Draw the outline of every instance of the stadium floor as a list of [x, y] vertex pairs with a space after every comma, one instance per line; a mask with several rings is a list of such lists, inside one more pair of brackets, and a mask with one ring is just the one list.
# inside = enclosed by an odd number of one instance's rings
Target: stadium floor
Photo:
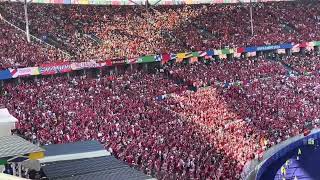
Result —
[[[281, 180], [285, 177], [286, 180], [294, 180], [295, 176], [296, 176], [298, 180], [320, 180], [320, 146], [318, 145], [315, 146], [309, 145], [301, 147], [300, 148], [302, 153], [298, 161], [297, 158], [297, 154], [298, 150], [296, 149], [286, 155], [286, 157], [282, 158], [276, 162], [270, 165], [270, 166], [267, 172], [263, 174], [260, 180]], [[289, 159], [291, 161], [286, 169], [286, 174], [284, 177], [281, 173], [281, 165], [285, 166], [285, 161]]]

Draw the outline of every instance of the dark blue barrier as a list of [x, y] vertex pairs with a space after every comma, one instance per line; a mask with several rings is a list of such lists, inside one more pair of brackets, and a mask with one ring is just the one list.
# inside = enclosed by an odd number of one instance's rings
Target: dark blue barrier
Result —
[[281, 149], [271, 156], [271, 157], [264, 161], [263, 165], [262, 163], [257, 173], [256, 178], [258, 180], [260, 179], [263, 174], [267, 171], [269, 166], [273, 163], [280, 159], [280, 158], [284, 156], [288, 153], [295, 149], [304, 145], [307, 144], [308, 139], [311, 138], [316, 139], [314, 140], [320, 139], [320, 131], [314, 133], [297, 140], [294, 142]]

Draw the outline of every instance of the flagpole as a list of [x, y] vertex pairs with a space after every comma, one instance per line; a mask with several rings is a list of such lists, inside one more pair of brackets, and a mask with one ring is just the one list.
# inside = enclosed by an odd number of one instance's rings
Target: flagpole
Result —
[[27, 41], [30, 42], [30, 39], [29, 26], [28, 14], [27, 9], [27, 0], [24, 0], [24, 11], [25, 15], [26, 29], [26, 33]]
[[254, 36], [254, 32], [253, 19], [253, 13], [252, 0], [250, 0], [250, 16], [251, 30], [251, 35]]

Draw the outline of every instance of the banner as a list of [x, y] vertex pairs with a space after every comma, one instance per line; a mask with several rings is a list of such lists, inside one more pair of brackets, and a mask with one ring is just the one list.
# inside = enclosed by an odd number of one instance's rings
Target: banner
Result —
[[11, 74], [9, 70], [1, 70], [0, 73], [0, 80], [11, 79], [12, 78]]
[[60, 73], [64, 73], [72, 71], [71, 64], [72, 63], [66, 62], [63, 62], [59, 63], [43, 64], [39, 66], [39, 70], [41, 75], [48, 75]]
[[22, 68], [14, 69], [9, 69], [13, 79], [14, 78], [25, 76], [39, 75], [40, 74], [39, 69], [38, 67], [30, 67], [26, 68]]
[[264, 46], [253, 47], [249, 47], [245, 48], [245, 52], [251, 52], [262, 51], [266, 51], [280, 49], [290, 49], [294, 46], [291, 44], [282, 44], [278, 45], [274, 45]]
[[101, 63], [103, 62], [98, 63], [93, 61], [88, 61], [90, 62], [83, 62], [75, 63], [71, 63], [71, 69], [74, 70], [79, 70], [89, 68], [97, 68], [105, 66], [106, 64], [105, 62]]
[[[111, 59], [112, 65], [124, 65], [126, 63], [126, 59], [122, 58], [117, 58], [119, 59]], [[108, 62], [107, 63], [108, 65]]]

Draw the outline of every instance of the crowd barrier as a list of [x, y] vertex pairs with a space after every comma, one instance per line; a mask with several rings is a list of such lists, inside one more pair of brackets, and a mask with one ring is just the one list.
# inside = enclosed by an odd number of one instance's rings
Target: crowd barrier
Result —
[[312, 42], [309, 42], [297, 44], [289, 43], [274, 45], [260, 46], [240, 48], [228, 48], [217, 50], [198, 51], [182, 53], [169, 53], [153, 55], [149, 55], [136, 58], [124, 58], [110, 59], [103, 61], [97, 62], [93, 61], [85, 62], [58, 62], [47, 64], [42, 64], [37, 67], [11, 68], [4, 70], [0, 71], [0, 80], [3, 80], [15, 78], [28, 76], [43, 75], [50, 75], [54, 74], [71, 72], [72, 71], [90, 68], [99, 68], [107, 66], [115, 66], [120, 65], [141, 63], [160, 62], [164, 64], [170, 61], [174, 61], [177, 63], [187, 60], [191, 63], [198, 61], [198, 58], [202, 58], [209, 59], [215, 56], [217, 56], [223, 59], [227, 57], [227, 55], [232, 55], [235, 57], [239, 57], [243, 54], [246, 54], [248, 56], [256, 56], [257, 52], [269, 51], [273, 51], [277, 53], [281, 54], [286, 52], [286, 50], [290, 50], [293, 52], [299, 52], [301, 48], [312, 48], [320, 46], [320, 41], [316, 41]]
[[[93, 5], [145, 5], [147, 1], [150, 5], [175, 5], [196, 4], [221, 4], [242, 3], [247, 3], [254, 2], [252, 3], [261, 2], [268, 2], [275, 1], [273, 2], [282, 1], [294, 1], [292, 0], [161, 0], [163, 1], [155, 0], [147, 0], [149, 1], [141, 0], [27, 0], [27, 1], [32, 3], [63, 4], [72, 4]], [[20, 1], [18, 0], [9, 0], [12, 1]]]
[[310, 134], [306, 136], [302, 134], [299, 135], [288, 139], [275, 146], [272, 147], [265, 152], [261, 161], [257, 163], [256, 161], [252, 162], [256, 165], [251, 169], [247, 169], [243, 171], [248, 171], [243, 173], [245, 176], [244, 180], [259, 180], [263, 174], [267, 171], [270, 165], [286, 155], [288, 153], [297, 148], [307, 144], [309, 139], [313, 139], [315, 140], [320, 139], [320, 129], [313, 129]]

